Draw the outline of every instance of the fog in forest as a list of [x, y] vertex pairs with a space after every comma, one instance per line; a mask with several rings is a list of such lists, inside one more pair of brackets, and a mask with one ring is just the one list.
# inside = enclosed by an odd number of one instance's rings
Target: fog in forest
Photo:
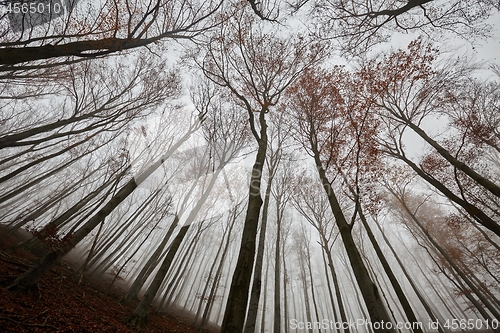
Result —
[[[500, 332], [500, 47], [499, 2], [486, 0], [470, 1], [411, 0], [405, 1], [268, 1], [176, 0], [154, 1], [106, 0], [32, 1], [5, 1], [0, 4], [0, 227], [2, 269], [0, 273], [0, 329], [17, 332], [74, 331], [113, 331], [298, 332]], [[77, 292], [82, 320], [51, 307], [51, 287], [61, 291], [61, 309], [73, 307], [63, 293]], [[186, 325], [176, 329], [157, 323], [163, 315], [178, 318]], [[85, 296], [99, 283], [101, 303]], [[99, 315], [108, 301], [113, 322]]]

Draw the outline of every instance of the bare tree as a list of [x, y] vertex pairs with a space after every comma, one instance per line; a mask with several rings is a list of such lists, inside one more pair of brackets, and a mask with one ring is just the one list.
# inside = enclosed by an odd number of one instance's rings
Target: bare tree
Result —
[[292, 36], [278, 38], [278, 32], [266, 33], [262, 24], [255, 23], [244, 8], [239, 8], [212, 38], [207, 46], [208, 50], [200, 64], [206, 76], [215, 83], [228, 89], [239, 101], [249, 118], [251, 132], [259, 146], [252, 170], [249, 192], [249, 200], [238, 260], [234, 273], [222, 328], [226, 332], [240, 332], [244, 325], [251, 275], [254, 262], [258, 221], [263, 201], [260, 194], [261, 179], [268, 142], [266, 114], [277, 104], [283, 92], [302, 71], [321, 59], [322, 48], [309, 42], [303, 38]]
[[[97, 9], [83, 2], [78, 4], [64, 17], [47, 23], [51, 29], [42, 29], [29, 25], [21, 32], [7, 34], [0, 45], [0, 71], [9, 71], [30, 68], [24, 65], [12, 66], [17, 64], [28, 63], [30, 67], [42, 65], [37, 60], [66, 57], [94, 58], [130, 49], [152, 45], [166, 39], [192, 39], [202, 32], [216, 24], [216, 13], [223, 2], [218, 1], [202, 1], [180, 0], [158, 1], [154, 0], [139, 4], [132, 1], [120, 2], [112, 0], [101, 3]], [[51, 66], [70, 63], [74, 60], [70, 58], [48, 62]]]
[[452, 1], [427, 0], [389, 1], [378, 0], [369, 2], [353, 0], [349, 1], [333, 0], [308, 5], [309, 0], [288, 1], [297, 10], [303, 6], [316, 14], [318, 25], [317, 34], [324, 38], [338, 39], [340, 48], [345, 52], [353, 54], [361, 54], [382, 41], [387, 41], [396, 32], [406, 33], [413, 31], [417, 33], [436, 37], [447, 33], [451, 33], [473, 42], [475, 38], [488, 35], [491, 27], [486, 21], [499, 7], [497, 2], [485, 0], [466, 2], [456, 0]]
[[[344, 139], [348, 125], [347, 113], [357, 111], [346, 106], [343, 93], [346, 86], [355, 91], [355, 85], [348, 85], [348, 73], [339, 68], [335, 68], [331, 73], [311, 70], [296, 82], [290, 93], [290, 98], [287, 102], [287, 107], [294, 115], [292, 122], [300, 142], [313, 158], [319, 175], [320, 180], [326, 194], [352, 268], [372, 322], [391, 322], [383, 300], [376, 285], [372, 280], [363, 261], [353, 237], [352, 230], [358, 210], [354, 209], [350, 223], [346, 217], [346, 211], [341, 205], [334, 188], [334, 183], [336, 171], [332, 166], [335, 159], [339, 159], [342, 153], [347, 150]], [[384, 332], [393, 332], [390, 327], [380, 325], [377, 331]], [[356, 107], [363, 109], [362, 104]]]

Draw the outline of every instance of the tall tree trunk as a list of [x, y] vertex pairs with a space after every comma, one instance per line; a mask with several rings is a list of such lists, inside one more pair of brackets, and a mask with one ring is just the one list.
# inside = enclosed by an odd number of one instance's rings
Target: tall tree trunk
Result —
[[[96, 255], [92, 260], [90, 266], [95, 266], [92, 273], [99, 271], [102, 273], [107, 271], [115, 262], [115, 261], [123, 256], [131, 245], [135, 242], [140, 235], [137, 231], [141, 225], [147, 226], [147, 222], [143, 223], [138, 222], [127, 235], [123, 236], [123, 232], [129, 228], [136, 220], [139, 216], [146, 219], [150, 218], [153, 213], [142, 215], [142, 213], [159, 192], [157, 191], [151, 193], [149, 198], [148, 198], [139, 206], [135, 212], [128, 217], [123, 226], [115, 228], [115, 231], [110, 233], [107, 239], [103, 239], [100, 246], [96, 249]], [[103, 260], [102, 258], [111, 246], [115, 246], [115, 250], [110, 252]], [[119, 238], [122, 238], [122, 242], [118, 243]], [[135, 232], [135, 237], [131, 238]]]
[[374, 236], [370, 227], [363, 212], [361, 205], [359, 201], [359, 197], [356, 196], [356, 204], [358, 208], [360, 219], [367, 233], [371, 243], [391, 283], [404, 311], [406, 316], [408, 320], [412, 325], [412, 330], [417, 333], [423, 333], [422, 327], [420, 326], [420, 322], [418, 321], [409, 301], [404, 292], [387, 260]]
[[[317, 304], [314, 280], [312, 270], [311, 256], [309, 244], [307, 244], [305, 248], [306, 248], [306, 259], [305, 259], [307, 266], [308, 271], [310, 278], [311, 284], [310, 282], [311, 288], [311, 292], [313, 304], [314, 309], [317, 323], [318, 322], [320, 322], [320, 316]], [[321, 332], [321, 328], [318, 328], [319, 332]]]
[[500, 224], [499, 224], [488, 216], [480, 209], [472, 204], [460, 198], [456, 195], [443, 184], [433, 177], [425, 172], [414, 163], [404, 156], [402, 155], [394, 155], [395, 157], [400, 159], [410, 166], [417, 174], [442, 193], [449, 199], [459, 205], [476, 220], [489, 230], [493, 232], [500, 237]]
[[308, 290], [307, 275], [305, 267], [304, 267], [306, 259], [304, 258], [305, 256], [301, 247], [299, 250], [298, 248], [299, 254], [300, 273], [300, 278], [302, 283], [305, 309], [307, 322], [312, 322], [311, 309], [310, 303], [309, 300]]
[[[346, 251], [357, 282], [369, 314], [372, 324], [377, 323], [387, 323], [391, 321], [377, 287], [371, 279], [359, 253], [351, 233], [352, 226], [347, 221], [343, 213], [337, 198], [323, 168], [319, 153], [317, 146], [313, 143], [311, 148], [313, 152], [316, 165], [322, 185], [325, 190], [342, 239]], [[393, 333], [394, 329], [389, 329], [386, 325], [380, 324], [379, 329], [373, 329], [378, 333]]]
[[127, 321], [131, 326], [141, 327], [145, 326], [147, 321], [147, 313], [149, 308], [161, 285], [177, 251], [188, 230], [191, 225], [184, 225], [180, 230], [176, 237], [174, 239], [167, 254], [153, 280], [147, 290], [141, 301]]
[[445, 148], [428, 136], [426, 132], [416, 125], [407, 119], [405, 119], [405, 123], [413, 130], [422, 138], [434, 148], [442, 156], [451, 164], [455, 167], [463, 172], [487, 190], [496, 196], [500, 198], [500, 187], [485, 177], [477, 173], [464, 163], [458, 160], [449, 153]]
[[[238, 206], [234, 206], [234, 212], [231, 217], [229, 224], [229, 228], [227, 232], [227, 239], [225, 243], [224, 249], [214, 278], [214, 282], [211, 289], [208, 299], [207, 303], [203, 312], [200, 328], [203, 329], [207, 323], [209, 318], [209, 315], [215, 300], [216, 294], [220, 281], [225, 261], [229, 248], [231, 238], [231, 234], [239, 214], [238, 212]], [[224, 238], [222, 242], [224, 244]]]
[[262, 171], [266, 155], [267, 143], [267, 125], [265, 119], [265, 113], [263, 109], [260, 113], [260, 137], [258, 140], [258, 150], [254, 165], [253, 165], [249, 191], [249, 199], [248, 204], [238, 258], [232, 280], [227, 304], [222, 324], [221, 331], [225, 333], [238, 333], [242, 332], [245, 320], [252, 272], [255, 258], [255, 253], [257, 230], [260, 212], [263, 202], [260, 192]]
[[145, 171], [136, 178], [131, 179], [95, 214], [80, 228], [75, 232], [65, 237], [63, 245], [59, 248], [50, 252], [44, 257], [32, 268], [17, 278], [11, 286], [7, 287], [11, 290], [27, 291], [35, 285], [44, 273], [50, 269], [53, 265], [68, 253], [117, 207], [146, 179], [172, 155], [191, 135], [199, 126], [199, 122], [197, 125], [193, 125], [185, 135], [154, 163], [148, 167]]
[[[392, 245], [389, 241], [387, 237], [381, 228], [378, 222], [374, 219], [375, 223], [380, 231], [385, 242], [388, 246], [396, 260], [399, 266], [412, 288], [415, 293], [432, 321], [436, 323], [437, 319], [434, 314], [426, 300], [423, 297], [419, 289], [415, 284], [400, 259], [397, 253], [394, 249]], [[438, 332], [444, 333], [441, 323], [438, 327]]]
[[269, 277], [268, 278], [269, 270], [269, 262], [267, 262], [265, 275], [265, 279], [264, 286], [265, 286], [264, 291], [263, 305], [261, 315], [260, 331], [263, 333], [265, 332], [266, 319], [267, 307], [267, 299], [268, 297], [267, 288]]
[[179, 222], [179, 217], [177, 213], [174, 219], [171, 224], [167, 232], [158, 246], [154, 252], [150, 257], [137, 276], [122, 301], [125, 305], [136, 299], [141, 289], [147, 278], [151, 273], [155, 266], [155, 263], [158, 259], [163, 251], [164, 248], [168, 242], [173, 232], [177, 226]]
[[130, 165], [115, 177], [117, 178], [112, 177], [98, 188], [87, 195], [76, 203], [70, 208], [60, 215], [55, 219], [50, 222], [37, 232], [37, 236], [20, 244], [20, 246], [33, 247], [38, 247], [42, 246], [43, 242], [39, 242], [49, 236], [51, 230], [59, 228], [61, 225], [67, 221], [73, 216], [82, 208], [93, 199], [107, 187], [113, 183], [117, 184], [123, 178], [130, 168]]
[[490, 303], [465, 274], [455, 263], [448, 255], [444, 250], [433, 238], [428, 231], [411, 211], [407, 205], [404, 199], [400, 197], [390, 188], [387, 189], [392, 193], [402, 206], [411, 219], [420, 229], [431, 243], [436, 250], [443, 256], [450, 265], [452, 269], [453, 274], [457, 274], [465, 283], [476, 295], [479, 299], [493, 315], [496, 319], [500, 320], [500, 312]]
[[244, 333], [251, 333], [255, 332], [255, 328], [258, 311], [258, 307], [260, 299], [262, 282], [262, 271], [267, 225], [269, 206], [270, 196], [274, 171], [270, 167], [268, 171], [269, 173], [266, 187], [261, 222], [261, 226], [259, 234], [259, 240], [254, 268], [250, 301], [245, 326]]
[[138, 251], [139, 251], [149, 238], [149, 237], [156, 229], [156, 228], [161, 221], [163, 219], [159, 218], [155, 225], [150, 230], [145, 237], [133, 252], [133, 253], [128, 256], [128, 257], [116, 272], [112, 281], [109, 286], [107, 290], [107, 294], [110, 291], [114, 283], [118, 278], [121, 272]]
[[330, 299], [330, 303], [332, 307], [333, 319], [336, 322], [338, 322], [338, 315], [335, 303], [335, 299], [333, 295], [333, 292], [330, 280], [328, 268], [328, 265], [325, 252], [322, 245], [321, 245], [322, 249], [322, 255], [324, 270], [324, 276], [327, 284], [328, 294]]
[[[211, 284], [213, 290], [213, 287], [216, 283], [214, 276], [215, 276], [214, 272], [216, 269], [216, 265], [219, 259], [219, 257], [223, 251], [225, 240], [228, 230], [224, 230], [226, 231], [222, 235], [222, 239], [219, 245], [216, 253], [208, 273], [207, 281], [200, 296], [200, 300], [197, 309], [195, 313], [195, 317], [193, 321], [193, 325], [198, 325], [198, 320], [201, 314], [204, 300], [207, 299], [207, 305], [210, 300], [206, 295]], [[209, 282], [212, 281], [212, 283]]]
[[179, 290], [178, 286], [181, 280], [181, 278], [189, 267], [186, 263], [191, 263], [191, 260], [196, 251], [195, 251], [198, 244], [199, 236], [201, 232], [201, 225], [199, 225], [199, 228], [196, 232], [191, 241], [186, 247], [185, 253], [181, 253], [182, 259], [178, 260], [178, 264], [176, 266], [177, 269], [175, 271], [168, 272], [168, 276], [165, 280], [170, 281], [164, 290], [165, 290], [165, 295], [160, 303], [161, 307], [166, 300], [167, 309], [172, 307], [174, 304], [174, 298], [175, 292]]
[[92, 245], [90, 249], [86, 259], [81, 269], [81, 271], [78, 283], [80, 285], [86, 272], [88, 264], [90, 260], [93, 255], [98, 239], [102, 230], [102, 227], [104, 223], [104, 221], [102, 221], [97, 232], [95, 237], [92, 243]]
[[289, 316], [288, 297], [287, 284], [289, 283], [286, 263], [285, 256], [285, 238], [282, 243], [282, 248], [281, 252], [283, 256], [283, 282], [284, 310], [284, 318], [285, 326], [284, 324], [285, 332], [286, 333], [288, 333], [288, 326], [289, 328], [288, 321]]
[[[158, 259], [161, 255], [173, 232], [177, 226], [183, 213], [188, 201], [188, 195], [186, 195], [178, 211], [175, 216], [174, 220], [162, 241], [158, 247], [151, 256], [143, 267], [140, 273], [138, 274], [129, 290], [126, 295], [122, 300], [123, 304], [127, 304], [131, 301], [136, 299], [143, 285], [156, 266]], [[188, 193], [192, 192], [196, 186], [197, 182], [193, 182], [193, 183]]]
[[275, 265], [274, 288], [274, 321], [273, 332], [277, 333], [281, 333], [281, 299], [280, 294], [281, 260], [280, 251], [281, 249], [280, 244], [281, 234], [282, 214], [279, 210], [280, 206], [279, 199], [276, 205], [278, 210], [277, 215], [277, 234], [275, 254]]

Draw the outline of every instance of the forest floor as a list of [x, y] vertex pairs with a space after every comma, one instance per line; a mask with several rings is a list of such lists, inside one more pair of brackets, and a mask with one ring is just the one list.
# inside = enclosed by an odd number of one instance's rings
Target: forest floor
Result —
[[[118, 303], [125, 291], [115, 288], [106, 295], [109, 282], [105, 279], [84, 279], [80, 286], [78, 282], [79, 278], [69, 263], [64, 261], [51, 269], [40, 281], [37, 289], [27, 294], [9, 291], [5, 288], [16, 277], [25, 271], [38, 259], [30, 252], [18, 249], [12, 251], [8, 250], [24, 238], [20, 234], [8, 235], [0, 226], [0, 332], [117, 332], [121, 333], [134, 332], [199, 332], [199, 330], [191, 325], [192, 319], [186, 316], [160, 313], [155, 313], [153, 309], [148, 317], [148, 326], [143, 329], [134, 329], [126, 325], [125, 321], [135, 308], [137, 302], [126, 306]], [[204, 332], [212, 333], [217, 331], [212, 329]]]

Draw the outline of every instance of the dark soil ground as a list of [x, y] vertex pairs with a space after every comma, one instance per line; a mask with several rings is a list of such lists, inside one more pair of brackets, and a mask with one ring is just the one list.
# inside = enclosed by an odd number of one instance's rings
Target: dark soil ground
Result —
[[[141, 329], [131, 328], [125, 324], [125, 320], [133, 311], [137, 304], [122, 305], [118, 302], [125, 293], [121, 290], [116, 288], [106, 296], [105, 292], [110, 282], [103, 278], [98, 279], [84, 280], [82, 284], [78, 285], [78, 278], [69, 262], [64, 262], [52, 268], [41, 280], [38, 285], [38, 289], [27, 294], [9, 291], [5, 288], [16, 277], [28, 269], [38, 258], [31, 253], [20, 249], [9, 251], [12, 246], [23, 240], [20, 234], [9, 236], [0, 225], [0, 332], [118, 332], [122, 333], [133, 332], [200, 332], [197, 328], [191, 326], [189, 318], [150, 311], [147, 328]], [[214, 329], [206, 332], [215, 333]]]

